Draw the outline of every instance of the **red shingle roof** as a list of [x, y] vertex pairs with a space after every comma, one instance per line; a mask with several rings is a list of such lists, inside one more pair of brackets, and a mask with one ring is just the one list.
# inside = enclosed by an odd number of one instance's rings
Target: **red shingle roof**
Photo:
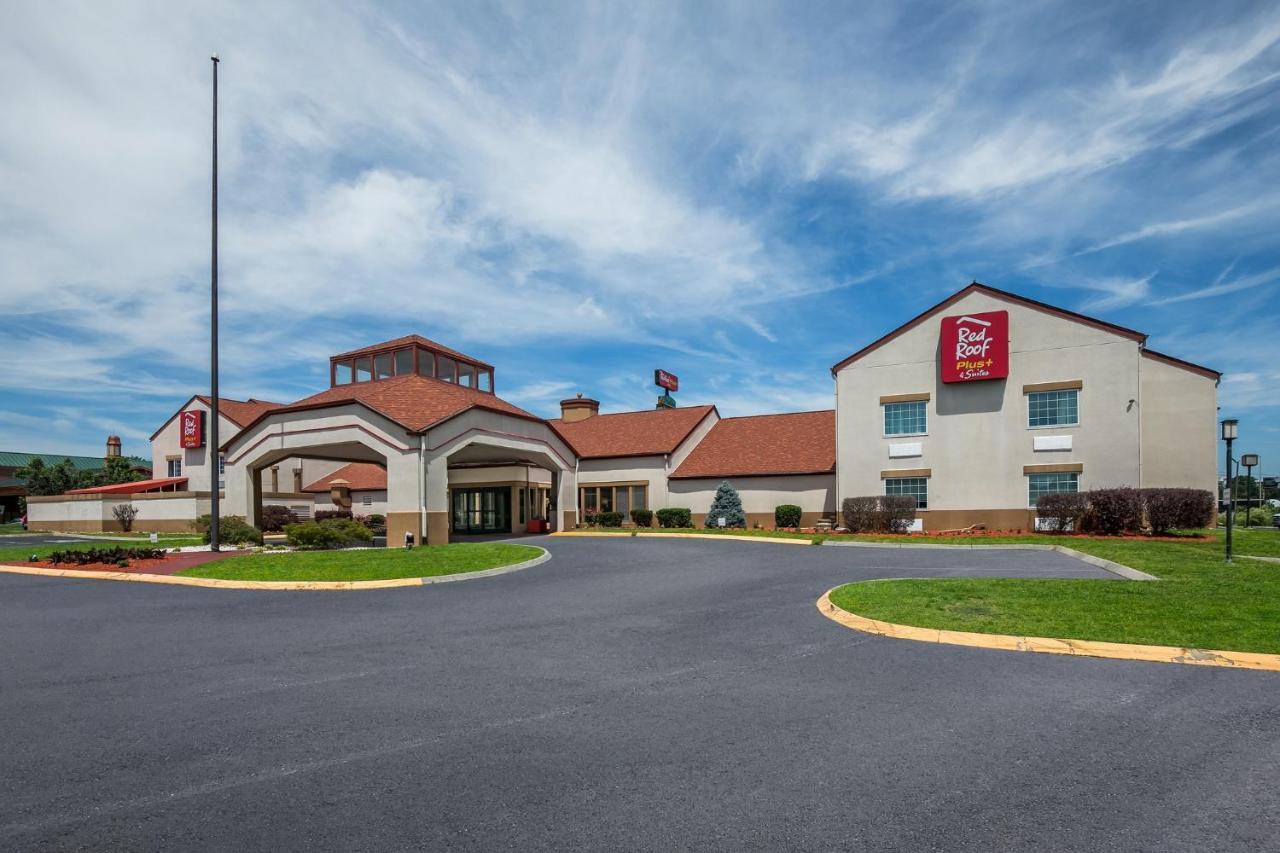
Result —
[[[263, 413], [279, 407], [284, 404], [274, 402], [258, 400], [253, 398], [243, 401], [219, 397], [219, 412], [242, 428], [255, 420]], [[211, 406], [211, 397], [207, 395], [196, 395], [196, 398]]]
[[416, 344], [435, 350], [443, 354], [455, 357], [479, 366], [492, 368], [492, 365], [417, 334], [411, 334], [387, 341], [362, 347], [358, 349], [338, 354], [331, 358], [344, 358]]
[[702, 420], [715, 410], [713, 405], [702, 405], [685, 408], [658, 409], [593, 416], [580, 421], [565, 423], [561, 418], [548, 421], [554, 430], [573, 448], [580, 458], [601, 458], [667, 454], [674, 451]]
[[675, 478], [700, 478], [825, 473], [834, 472], [836, 456], [835, 411], [821, 411], [728, 418], [720, 420], [702, 440], [671, 476]]
[[288, 412], [337, 405], [348, 402], [358, 402], [413, 431], [421, 431], [471, 408], [480, 408], [542, 422], [539, 418], [489, 393], [430, 378], [413, 375], [405, 375], [380, 380], [336, 386], [293, 403], [273, 408], [269, 412]]
[[131, 494], [162, 490], [169, 487], [176, 487], [184, 485], [189, 481], [187, 477], [175, 477], [136, 481], [125, 483], [69, 490], [64, 493], [68, 495], [103, 494]]
[[333, 481], [339, 479], [346, 480], [350, 489], [354, 491], [367, 490], [385, 490], [387, 486], [386, 469], [374, 463], [351, 463], [320, 479], [303, 488], [304, 492], [328, 493]]

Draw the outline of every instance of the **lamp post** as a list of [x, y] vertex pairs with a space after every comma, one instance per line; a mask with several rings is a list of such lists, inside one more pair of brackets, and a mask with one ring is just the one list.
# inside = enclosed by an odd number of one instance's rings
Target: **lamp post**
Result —
[[1234, 506], [1232, 497], [1232, 443], [1238, 436], [1238, 420], [1233, 418], [1221, 420], [1221, 436], [1226, 445], [1225, 458], [1225, 467], [1226, 478], [1223, 495], [1226, 508], [1225, 557], [1227, 563], [1232, 563], [1232, 542]]
[[212, 483], [211, 493], [210, 537], [210, 550], [216, 552], [220, 550], [219, 533], [220, 505], [220, 475], [218, 357], [218, 157], [217, 141], [218, 73], [219, 60], [216, 53], [211, 58], [213, 75], [212, 134], [211, 246], [211, 410], [208, 458]]
[[1259, 465], [1260, 461], [1260, 455], [1252, 452], [1241, 456], [1240, 463], [1247, 468], [1246, 483], [1246, 528], [1251, 527], [1252, 490], [1252, 471], [1255, 466]]

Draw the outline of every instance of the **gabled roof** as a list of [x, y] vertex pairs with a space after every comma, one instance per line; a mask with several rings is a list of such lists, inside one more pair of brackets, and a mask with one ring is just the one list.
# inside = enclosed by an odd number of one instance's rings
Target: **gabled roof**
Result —
[[335, 355], [331, 358], [344, 358], [416, 344], [435, 350], [443, 354], [455, 357], [476, 365], [493, 369], [492, 365], [417, 334], [411, 334]]
[[[242, 429], [253, 422], [265, 412], [279, 407], [283, 404], [251, 398], [243, 401], [219, 396], [219, 417], [225, 417]], [[150, 436], [153, 441], [165, 427], [194, 401], [198, 400], [208, 407], [212, 408], [212, 396], [196, 394], [189, 398]]]
[[165, 490], [163, 489], [185, 485], [188, 481], [187, 477], [175, 477], [171, 478], [163, 478], [69, 490], [64, 494], [71, 495], [100, 494], [131, 494]]
[[1144, 333], [1014, 294], [975, 281], [966, 287], [831, 367], [832, 376], [843, 368], [903, 334], [973, 293], [981, 293], [1008, 302], [1115, 334], [1144, 344], [1148, 336]]
[[720, 419], [670, 477], [674, 478], [710, 478], [829, 473], [834, 472], [836, 459], [836, 424], [833, 410], [739, 417]]
[[399, 424], [412, 432], [419, 432], [472, 408], [478, 408], [541, 422], [539, 418], [491, 394], [440, 380], [416, 375], [404, 375], [373, 381], [336, 386], [301, 400], [265, 411], [247, 425], [246, 430], [270, 414], [322, 408], [348, 403], [357, 403]]
[[372, 463], [357, 462], [349, 464], [318, 480], [304, 487], [301, 491], [308, 492], [329, 493], [333, 480], [346, 480], [349, 488], [354, 491], [369, 490], [385, 490], [387, 486], [386, 470], [382, 466]]
[[552, 428], [573, 448], [580, 458], [602, 458], [659, 455], [673, 452], [698, 425], [716, 409], [711, 404], [685, 408], [657, 409], [598, 415], [570, 423], [557, 419], [548, 421]]

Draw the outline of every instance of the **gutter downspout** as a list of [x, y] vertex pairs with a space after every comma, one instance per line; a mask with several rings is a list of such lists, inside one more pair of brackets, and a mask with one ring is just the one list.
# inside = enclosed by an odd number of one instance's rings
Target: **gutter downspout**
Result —
[[419, 529], [417, 537], [420, 545], [425, 544], [426, 518], [424, 473], [425, 463], [425, 434], [419, 433], [418, 461], [417, 470], [419, 514]]

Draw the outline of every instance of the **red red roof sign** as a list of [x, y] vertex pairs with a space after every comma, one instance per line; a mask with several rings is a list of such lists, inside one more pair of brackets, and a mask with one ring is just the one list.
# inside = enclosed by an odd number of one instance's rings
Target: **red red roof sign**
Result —
[[184, 448], [198, 448], [204, 446], [204, 419], [205, 415], [204, 410], [192, 409], [183, 411], [180, 416], [179, 424], [180, 430], [180, 446]]
[[942, 381], [948, 383], [981, 381], [1008, 377], [1009, 367], [1008, 312], [1004, 310], [945, 317], [941, 321], [940, 352]]

